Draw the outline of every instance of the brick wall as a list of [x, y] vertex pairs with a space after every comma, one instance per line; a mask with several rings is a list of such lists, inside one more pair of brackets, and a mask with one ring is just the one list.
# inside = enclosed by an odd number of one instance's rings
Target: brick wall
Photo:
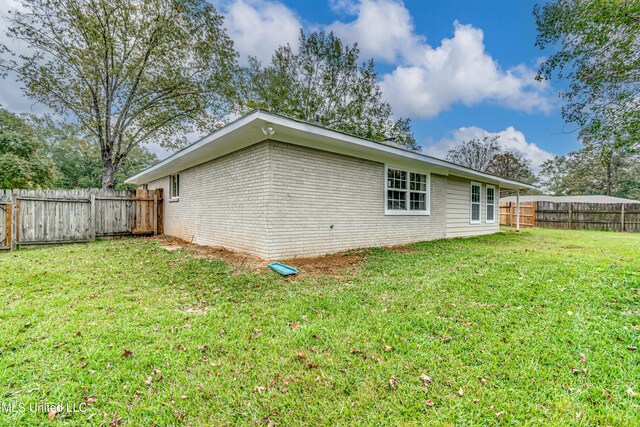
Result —
[[149, 189], [163, 187], [165, 196], [164, 215], [164, 233], [198, 244], [213, 246], [221, 246], [231, 249], [265, 256], [267, 239], [266, 210], [269, 194], [269, 144], [261, 143], [232, 153], [222, 157], [180, 172], [180, 201], [170, 201], [169, 176], [147, 184]]
[[356, 248], [393, 245], [458, 236], [498, 232], [498, 222], [487, 225], [484, 201], [486, 186], [482, 186], [482, 224], [469, 224], [469, 180], [430, 174], [431, 215], [384, 215], [385, 164], [275, 141], [266, 141], [180, 172], [180, 201], [170, 201], [169, 176], [147, 184], [149, 189], [163, 187], [165, 196], [164, 233], [203, 245], [218, 246], [251, 253], [267, 259], [283, 259], [298, 256], [321, 255]]
[[446, 177], [431, 174], [431, 216], [385, 215], [384, 211], [385, 173], [384, 164], [289, 144], [271, 142], [271, 157], [273, 188], [271, 206], [268, 217], [268, 226], [271, 233], [269, 241], [269, 253], [272, 258], [282, 258], [323, 254], [355, 248], [392, 245], [446, 237]]

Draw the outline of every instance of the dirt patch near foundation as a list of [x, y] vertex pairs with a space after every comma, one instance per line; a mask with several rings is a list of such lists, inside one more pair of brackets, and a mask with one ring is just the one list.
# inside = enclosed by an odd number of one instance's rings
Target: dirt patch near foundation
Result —
[[160, 249], [171, 251], [178, 249], [183, 249], [189, 251], [191, 255], [197, 258], [203, 258], [220, 260], [241, 268], [255, 271], [267, 266], [268, 263], [256, 256], [246, 253], [233, 251], [220, 247], [213, 247], [194, 244], [180, 239], [168, 236], [158, 236], [151, 239], [161, 242]]
[[[189, 251], [195, 257], [219, 260], [232, 265], [239, 271], [246, 270], [255, 272], [268, 270], [268, 265], [272, 261], [266, 261], [256, 256], [246, 253], [233, 251], [220, 247], [213, 247], [194, 244], [177, 238], [166, 236], [158, 236], [150, 238], [161, 243], [160, 249], [171, 251], [182, 249]], [[355, 275], [364, 255], [364, 251], [352, 251], [325, 256], [296, 258], [279, 260], [279, 262], [293, 267], [299, 270], [299, 274], [291, 277], [298, 277], [322, 275], [327, 275], [337, 277], [347, 277]]]
[[349, 277], [355, 275], [359, 266], [363, 259], [364, 253], [360, 252], [353, 252], [341, 253], [317, 257], [301, 258], [294, 258], [282, 261], [285, 264], [296, 268], [300, 272], [298, 276], [330, 275], [336, 277]]

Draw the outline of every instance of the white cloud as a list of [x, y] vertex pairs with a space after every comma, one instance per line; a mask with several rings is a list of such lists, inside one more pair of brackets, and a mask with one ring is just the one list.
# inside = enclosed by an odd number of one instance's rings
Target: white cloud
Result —
[[355, 20], [348, 22], [337, 21], [328, 26], [327, 30], [333, 31], [337, 35], [352, 43], [358, 42], [362, 56], [366, 58], [373, 57], [388, 63], [393, 63], [403, 57], [409, 56], [412, 49], [424, 43], [424, 37], [414, 34], [414, 27], [410, 13], [403, 4], [392, 0], [363, 0], [359, 3], [347, 0], [334, 1], [331, 6], [335, 10], [357, 15]]
[[434, 157], [445, 159], [449, 150], [460, 145], [466, 141], [476, 138], [499, 136], [498, 141], [506, 151], [521, 154], [526, 158], [530, 159], [533, 170], [537, 172], [541, 164], [555, 156], [539, 147], [534, 143], [527, 141], [525, 135], [521, 132], [510, 126], [499, 132], [491, 132], [475, 126], [458, 128], [453, 133], [451, 138], [444, 138], [434, 144], [430, 144], [423, 147], [423, 152]]
[[353, 0], [328, 0], [329, 6], [332, 11], [338, 14], [349, 15], [353, 15], [357, 14], [358, 10], [358, 2]]
[[[534, 81], [535, 72], [524, 64], [505, 70], [485, 49], [482, 30], [472, 26], [455, 23], [452, 37], [444, 39], [434, 47], [427, 43], [425, 36], [417, 33], [410, 13], [400, 0], [328, 0], [330, 8], [343, 16], [341, 20], [320, 28], [333, 31], [348, 42], [359, 42], [363, 58], [372, 57], [396, 67], [390, 73], [381, 75], [384, 98], [391, 103], [395, 113], [417, 119], [433, 117], [457, 104], [471, 106], [486, 102], [512, 109], [533, 112], [539, 111], [546, 112], [553, 108], [548, 85]], [[277, 47], [288, 43], [297, 48], [299, 29], [306, 26], [292, 9], [278, 0], [211, 0], [225, 17], [225, 26], [245, 64], [248, 55], [254, 56], [267, 63]], [[0, 80], [0, 102], [17, 111], [25, 111], [34, 109], [31, 101], [22, 98], [19, 87], [13, 79]], [[0, 12], [5, 12], [11, 7], [19, 3], [15, 0], [0, 0]], [[5, 24], [0, 22], [0, 32], [4, 33]]]
[[280, 46], [288, 43], [296, 49], [300, 30], [303, 25], [295, 13], [281, 2], [246, 0], [235, 0], [222, 3], [219, 9], [225, 17], [224, 25], [233, 41], [236, 49], [241, 55], [241, 62], [245, 62], [248, 56], [254, 56], [263, 62], [268, 62], [276, 49]]
[[371, 56], [384, 62], [396, 65], [396, 69], [382, 77], [382, 86], [385, 97], [391, 104], [397, 114], [420, 118], [431, 118], [457, 104], [471, 106], [483, 102], [490, 102], [506, 108], [531, 112], [539, 111], [546, 112], [553, 108], [547, 84], [535, 81], [535, 71], [522, 64], [504, 71], [492, 56], [486, 52], [481, 29], [455, 22], [453, 37], [443, 39], [439, 46], [433, 47], [427, 43], [425, 37], [416, 33], [410, 13], [399, 0], [362, 0], [358, 3], [347, 2], [345, 7], [344, 0], [340, 4], [343, 10], [357, 9], [357, 15], [352, 22], [335, 22], [328, 27], [341, 37], [349, 41], [358, 43], [364, 56]]

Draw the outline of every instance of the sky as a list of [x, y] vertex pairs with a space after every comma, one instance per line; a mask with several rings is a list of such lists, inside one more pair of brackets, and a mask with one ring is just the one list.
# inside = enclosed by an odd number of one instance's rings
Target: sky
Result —
[[[504, 148], [530, 157], [535, 171], [543, 161], [579, 148], [573, 127], [563, 122], [561, 115], [561, 101], [558, 95], [563, 83], [556, 81], [536, 82], [535, 77], [538, 65], [549, 52], [544, 52], [535, 46], [536, 28], [532, 11], [536, 1], [524, 0], [309, 0], [210, 0], [225, 17], [225, 26], [244, 62], [250, 54], [268, 63], [274, 49], [283, 44], [297, 45], [299, 29], [332, 31], [348, 43], [359, 43], [362, 60], [374, 58], [384, 99], [391, 104], [395, 117], [411, 117], [415, 137], [425, 153], [443, 158], [449, 149], [471, 138], [497, 135]], [[42, 113], [47, 108], [23, 97], [19, 84], [10, 77], [0, 81], [0, 104], [11, 111]], [[0, 0], [0, 14], [15, 6], [15, 0]], [[0, 22], [0, 40], [5, 40], [6, 23]], [[155, 146], [154, 150], [161, 158], [169, 154]]]

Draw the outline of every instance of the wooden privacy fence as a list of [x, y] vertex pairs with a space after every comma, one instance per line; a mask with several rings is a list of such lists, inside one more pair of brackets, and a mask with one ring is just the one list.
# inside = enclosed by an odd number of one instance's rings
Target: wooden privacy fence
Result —
[[120, 191], [85, 189], [83, 190], [0, 190], [0, 249], [14, 249], [19, 246], [83, 242], [92, 241], [98, 237], [137, 234], [162, 234], [162, 190], [124, 190]]
[[[534, 202], [521, 202], [520, 213], [520, 227], [535, 227], [574, 230], [594, 230], [628, 232], [640, 232], [640, 203], [587, 203], [536, 201]], [[516, 226], [516, 202], [500, 202], [500, 225], [507, 226]]]
[[538, 227], [547, 228], [582, 230], [594, 230], [640, 232], [640, 204], [616, 203], [581, 203], [537, 201], [537, 207], [536, 222]]
[[[510, 202], [501, 202], [499, 207], [500, 209], [499, 223], [503, 226], [510, 226], [515, 227], [517, 219], [517, 207], [516, 203]], [[520, 202], [520, 227], [524, 228], [527, 227], [536, 227], [536, 206], [535, 202]]]

